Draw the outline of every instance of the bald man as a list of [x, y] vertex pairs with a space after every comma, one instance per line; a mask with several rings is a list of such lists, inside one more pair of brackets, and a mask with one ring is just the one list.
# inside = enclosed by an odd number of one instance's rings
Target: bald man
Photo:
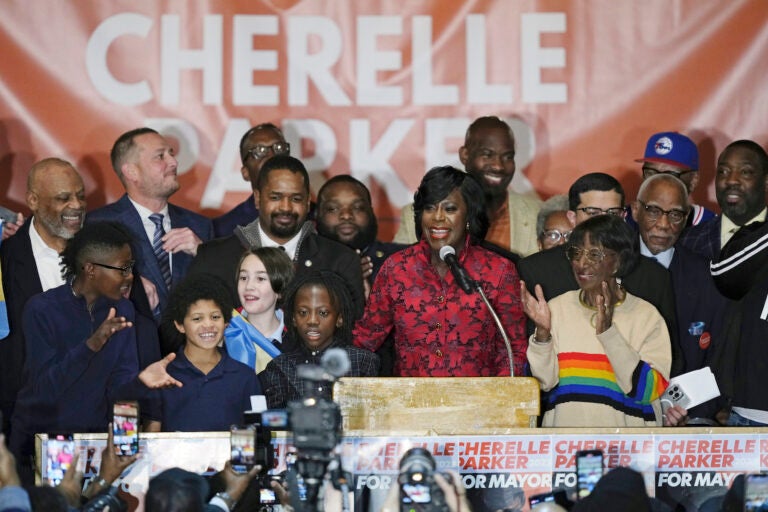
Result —
[[10, 334], [0, 345], [0, 405], [3, 415], [3, 431], [7, 433], [7, 426], [21, 381], [24, 358], [24, 339], [21, 330], [21, 321], [23, 308], [28, 299], [34, 295], [64, 284], [58, 255], [64, 248], [67, 241], [82, 227], [86, 209], [85, 191], [83, 181], [76, 169], [68, 162], [58, 158], [47, 158], [34, 164], [28, 173], [26, 203], [33, 216], [19, 228], [18, 232], [0, 245], [0, 259], [2, 263], [2, 278], [9, 320]]
[[[521, 256], [527, 256], [538, 251], [537, 234], [537, 215], [541, 205], [538, 199], [516, 193], [509, 188], [516, 171], [515, 157], [516, 145], [514, 135], [510, 126], [503, 120], [495, 116], [485, 116], [477, 119], [471, 123], [466, 132], [464, 145], [459, 149], [459, 157], [467, 172], [475, 177], [483, 188], [487, 213], [491, 224], [484, 241]], [[400, 227], [393, 241], [397, 243], [408, 244], [417, 242], [412, 203], [402, 209]]]

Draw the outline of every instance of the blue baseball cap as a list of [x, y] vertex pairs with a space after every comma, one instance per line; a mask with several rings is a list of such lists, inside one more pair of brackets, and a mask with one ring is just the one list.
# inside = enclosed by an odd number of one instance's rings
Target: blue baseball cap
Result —
[[663, 132], [654, 134], [650, 137], [647, 143], [644, 158], [635, 160], [637, 162], [652, 162], [663, 163], [678, 166], [690, 170], [698, 171], [698, 150], [696, 144], [689, 138], [677, 132]]

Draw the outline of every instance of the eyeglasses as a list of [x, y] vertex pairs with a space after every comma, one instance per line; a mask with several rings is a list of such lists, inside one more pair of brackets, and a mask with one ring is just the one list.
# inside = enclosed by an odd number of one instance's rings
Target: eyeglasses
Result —
[[541, 236], [542, 240], [547, 240], [553, 243], [558, 243], [562, 240], [566, 242], [568, 241], [572, 231], [560, 231], [556, 229], [544, 230]]
[[279, 155], [288, 154], [290, 151], [290, 144], [287, 142], [277, 142], [271, 145], [258, 144], [254, 147], [248, 150], [246, 153], [256, 159], [262, 159], [266, 157], [270, 151], [275, 155]]
[[638, 200], [638, 203], [643, 207], [648, 218], [653, 221], [657, 221], [664, 215], [666, 215], [670, 223], [674, 225], [678, 225], [686, 220], [688, 216], [688, 212], [680, 209], [664, 210], [656, 206], [648, 204], [642, 201]]
[[582, 207], [580, 208], [576, 208], [576, 211], [580, 211], [584, 212], [587, 216], [592, 217], [599, 215], [606, 214], [623, 217], [626, 212], [625, 207], [617, 207], [605, 209], [594, 207]]
[[105, 268], [119, 271], [124, 278], [132, 274], [132, 271], [136, 261], [130, 261], [128, 264], [122, 267], [113, 266], [101, 263], [95, 262], [90, 262], [94, 265]]
[[566, 256], [569, 261], [579, 261], [584, 255], [590, 264], [597, 264], [603, 261], [607, 255], [606, 250], [595, 248], [587, 250], [577, 246], [568, 246], [565, 252]]
[[683, 176], [696, 171], [694, 170], [688, 170], [676, 171], [670, 170], [662, 171], [654, 169], [647, 167], [643, 167], [642, 169], [644, 180], [652, 176], [659, 174], [664, 174], [673, 176], [679, 179]]

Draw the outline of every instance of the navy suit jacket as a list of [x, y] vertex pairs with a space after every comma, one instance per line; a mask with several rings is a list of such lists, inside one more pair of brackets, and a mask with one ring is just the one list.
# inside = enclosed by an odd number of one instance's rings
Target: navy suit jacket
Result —
[[[138, 212], [130, 201], [127, 195], [123, 195], [118, 201], [88, 213], [86, 217], [86, 222], [104, 221], [115, 221], [124, 225], [130, 232], [134, 240], [132, 247], [133, 255], [138, 273], [153, 282], [156, 286], [160, 302], [160, 309], [164, 310], [168, 302], [169, 296], [169, 291], [162, 276], [158, 263]], [[213, 235], [211, 220], [201, 215], [169, 203], [168, 210], [172, 229], [188, 227], [204, 242], [210, 240]], [[172, 286], [178, 284], [185, 276], [193, 258], [190, 254], [179, 252], [172, 255]]]
[[699, 346], [700, 335], [688, 332], [694, 322], [704, 322], [703, 330], [711, 335], [711, 344], [721, 343], [724, 312], [728, 305], [728, 300], [718, 292], [710, 273], [708, 260], [677, 243], [669, 268], [675, 293], [680, 344], [685, 358], [684, 373], [709, 365], [709, 355], [714, 349]]
[[235, 227], [247, 225], [257, 218], [260, 211], [256, 208], [254, 196], [252, 193], [248, 198], [236, 206], [228, 212], [212, 220], [214, 235], [217, 238], [229, 236], [233, 234]]
[[702, 256], [709, 261], [717, 260], [720, 252], [720, 234], [722, 222], [722, 217], [718, 216], [713, 219], [705, 223], [690, 227], [683, 231], [676, 245], [685, 247]]

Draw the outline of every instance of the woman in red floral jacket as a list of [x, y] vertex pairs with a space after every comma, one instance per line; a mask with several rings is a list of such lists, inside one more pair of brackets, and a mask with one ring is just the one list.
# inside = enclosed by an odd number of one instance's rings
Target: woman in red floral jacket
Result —
[[469, 175], [451, 166], [433, 168], [424, 177], [414, 197], [415, 226], [420, 242], [389, 257], [384, 263], [374, 282], [363, 318], [357, 322], [353, 335], [354, 345], [371, 350], [377, 350], [391, 333], [394, 338], [396, 354], [394, 374], [398, 376], [416, 377], [437, 376], [510, 376], [510, 363], [504, 341], [478, 292], [465, 293], [456, 282], [446, 263], [440, 259], [439, 250], [448, 244], [454, 248], [458, 260], [472, 279], [479, 283], [499, 316], [511, 341], [515, 375], [523, 375], [526, 357], [525, 319], [519, 295], [519, 278], [513, 262], [478, 245], [485, 237], [489, 224], [484, 205], [482, 187]]

